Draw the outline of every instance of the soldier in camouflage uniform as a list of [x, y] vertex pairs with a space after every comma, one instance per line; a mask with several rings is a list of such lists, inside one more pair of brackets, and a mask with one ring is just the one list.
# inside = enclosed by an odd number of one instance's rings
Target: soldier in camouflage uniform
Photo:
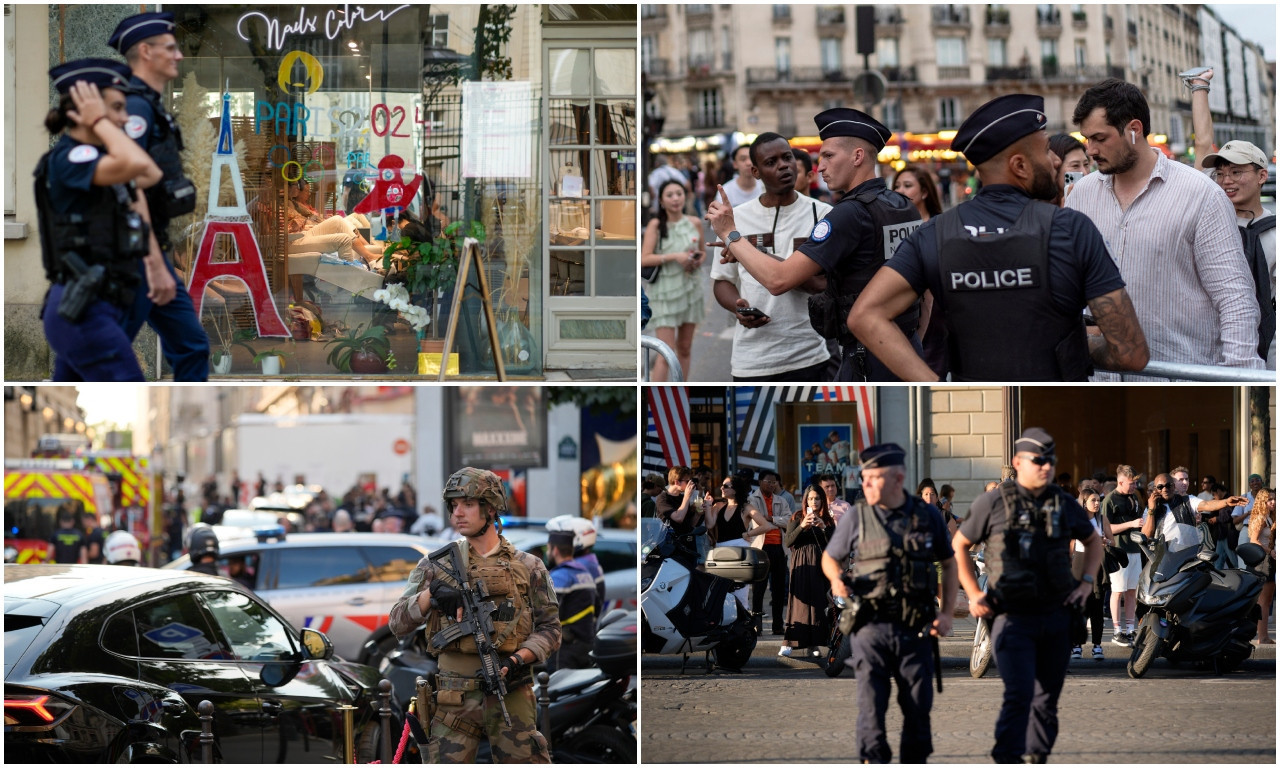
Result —
[[[495, 635], [492, 639], [502, 659], [502, 672], [509, 689], [504, 701], [512, 724], [506, 727], [496, 695], [487, 695], [481, 688], [479, 657], [473, 637], [464, 637], [445, 647], [437, 656], [436, 712], [429, 726], [430, 740], [425, 763], [474, 763], [480, 736], [488, 735], [494, 762], [550, 763], [545, 737], [536, 730], [536, 709], [529, 665], [545, 662], [560, 647], [561, 635], [557, 600], [545, 566], [538, 557], [518, 550], [500, 534], [495, 524], [499, 513], [505, 510], [505, 497], [500, 479], [489, 471], [466, 467], [448, 477], [443, 494], [453, 528], [464, 537], [468, 576], [473, 582], [483, 581], [499, 610], [494, 615]], [[390, 612], [390, 629], [401, 639], [425, 624], [428, 641], [438, 631], [462, 619], [456, 591], [443, 582], [436, 586], [437, 568], [425, 557], [409, 577], [407, 588]], [[438, 596], [432, 600], [433, 586]]]

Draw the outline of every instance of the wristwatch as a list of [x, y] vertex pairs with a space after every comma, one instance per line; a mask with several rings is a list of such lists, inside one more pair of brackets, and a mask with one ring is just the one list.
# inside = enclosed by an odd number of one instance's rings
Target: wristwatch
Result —
[[725, 238], [725, 250], [728, 251], [732, 245], [742, 239], [742, 235], [736, 230], [732, 230]]
[[1093, 584], [1095, 580], [1093, 574], [1086, 574], [1082, 575], [1081, 580], [1086, 583]]

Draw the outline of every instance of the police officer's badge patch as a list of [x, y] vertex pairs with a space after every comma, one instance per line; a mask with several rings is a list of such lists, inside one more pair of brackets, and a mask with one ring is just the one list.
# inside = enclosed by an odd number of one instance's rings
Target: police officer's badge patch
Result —
[[829, 221], [824, 218], [815, 225], [809, 239], [814, 242], [823, 242], [831, 235], [831, 225]]
[[131, 115], [128, 119], [124, 127], [125, 134], [135, 140], [144, 135], [147, 129], [147, 122], [142, 116], [136, 115]]
[[99, 151], [95, 146], [87, 144], [81, 144], [72, 149], [67, 157], [70, 162], [77, 163], [84, 163], [93, 161], [99, 157]]

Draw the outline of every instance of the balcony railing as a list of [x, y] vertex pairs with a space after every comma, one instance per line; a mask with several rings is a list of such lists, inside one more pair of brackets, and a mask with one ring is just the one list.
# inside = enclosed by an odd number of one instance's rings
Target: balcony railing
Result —
[[1088, 20], [1087, 13], [1082, 10], [1072, 12], [1072, 18], [1073, 26], [1078, 29], [1085, 29], [1088, 25]]
[[994, 82], [1004, 80], [1029, 80], [1033, 76], [1031, 66], [1025, 66], [1014, 67], [1004, 66], [986, 66], [986, 82]]
[[961, 80], [968, 79], [970, 75], [970, 67], [966, 66], [938, 66], [938, 76], [939, 80]]
[[1008, 9], [988, 9], [986, 12], [986, 18], [985, 22], [987, 27], [1008, 27], [1010, 23], [1010, 15]]
[[691, 129], [705, 130], [710, 129], [719, 129], [725, 127], [723, 113], [719, 111], [711, 112], [695, 111], [690, 113], [689, 118], [689, 125]]
[[1060, 12], [1056, 9], [1045, 10], [1037, 9], [1037, 25], [1042, 26], [1061, 26], [1061, 17]]
[[903, 16], [901, 10], [896, 6], [891, 6], [875, 5], [875, 23], [878, 25], [895, 25], [903, 23]]
[[714, 61], [713, 57], [708, 56], [706, 57], [690, 57], [688, 63], [687, 76], [694, 79], [710, 77], [713, 71], [714, 65]]
[[817, 24], [821, 27], [827, 27], [845, 25], [845, 17], [843, 8], [835, 7], [821, 7], [817, 9]]
[[655, 57], [649, 59], [647, 66], [644, 71], [647, 74], [654, 77], [666, 77], [671, 74], [670, 60], [663, 58], [659, 58]]
[[641, 4], [641, 19], [646, 21], [651, 20], [665, 20], [667, 16], [667, 10], [665, 5], [651, 4]]
[[969, 7], [965, 6], [943, 5], [935, 5], [932, 9], [932, 22], [935, 27], [967, 27], [970, 23]]
[[[844, 68], [804, 67], [781, 70], [774, 67], [749, 67], [746, 71], [746, 84], [750, 87], [763, 87], [777, 85], [786, 85], [798, 87], [819, 85], [825, 83], [842, 83], [850, 81], [862, 71], [861, 67], [856, 68], [848, 67]], [[882, 73], [888, 82], [916, 82], [916, 67], [881, 67]], [[964, 72], [967, 78], [968, 68], [962, 68]]]
[[689, 4], [685, 6], [685, 13], [688, 18], [705, 17], [709, 17], [712, 13], [712, 4]]

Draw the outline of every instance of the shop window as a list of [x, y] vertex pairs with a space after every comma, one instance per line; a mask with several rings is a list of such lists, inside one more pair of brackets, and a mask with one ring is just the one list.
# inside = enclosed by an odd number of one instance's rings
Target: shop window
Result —
[[[542, 268], [537, 235], [542, 229], [539, 108], [544, 90], [539, 66], [495, 43], [481, 73], [474, 71], [475, 29], [521, 41], [543, 22], [538, 6], [515, 6], [502, 18], [479, 16], [501, 6], [454, 6], [448, 14], [428, 14], [428, 6], [174, 6], [184, 60], [172, 91], [186, 141], [184, 164], [203, 194], [196, 213], [174, 223], [175, 261], [183, 276], [236, 273], [233, 263], [260, 260], [263, 267], [198, 283], [201, 318], [214, 349], [214, 373], [239, 377], [278, 370], [285, 375], [389, 374], [400, 377], [432, 372], [458, 294], [464, 294], [456, 347], [461, 374], [487, 374], [494, 368], [477, 306], [455, 282], [463, 236], [476, 235], [495, 295], [495, 310], [509, 327], [510, 355], [525, 362], [510, 373], [541, 373]], [[466, 149], [477, 140], [485, 144], [484, 163], [468, 171]], [[485, 82], [470, 102], [463, 98], [469, 82]], [[203, 200], [212, 186], [220, 199]]]

